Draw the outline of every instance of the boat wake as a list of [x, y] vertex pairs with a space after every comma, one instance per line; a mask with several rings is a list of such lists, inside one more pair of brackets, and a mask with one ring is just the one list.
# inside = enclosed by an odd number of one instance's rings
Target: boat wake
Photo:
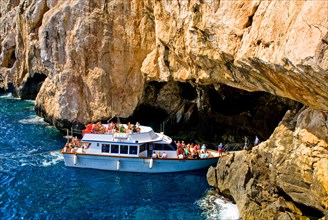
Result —
[[208, 220], [212, 219], [225, 220], [237, 220], [241, 219], [237, 205], [229, 201], [213, 192], [213, 191], [209, 190], [208, 192], [207, 190], [205, 197], [201, 199], [196, 202], [197, 204], [203, 212], [203, 216]]
[[43, 120], [45, 119], [35, 115], [32, 115], [28, 117], [29, 118], [19, 120], [19, 123], [26, 124], [31, 124], [44, 125], [48, 125], [48, 123]]
[[63, 155], [59, 152], [61, 151], [53, 151], [51, 152], [50, 153], [50, 157], [49, 157], [42, 161], [42, 166], [45, 167], [51, 166], [56, 164], [64, 160]]
[[[21, 166], [33, 166], [46, 167], [54, 165], [62, 161], [63, 161], [63, 157], [59, 150], [57, 151], [52, 151], [40, 153], [31, 154], [23, 156], [20, 156], [20, 161], [19, 159], [20, 165]], [[15, 158], [19, 158], [18, 156]]]

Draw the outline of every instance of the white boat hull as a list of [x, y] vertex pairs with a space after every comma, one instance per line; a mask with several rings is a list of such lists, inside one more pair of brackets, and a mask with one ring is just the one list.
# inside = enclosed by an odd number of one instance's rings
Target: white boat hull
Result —
[[64, 158], [66, 166], [70, 167], [87, 168], [103, 170], [119, 171], [126, 172], [133, 172], [156, 173], [164, 173], [179, 172], [195, 170], [206, 168], [218, 162], [218, 158], [192, 159], [157, 159], [134, 157], [136, 158], [126, 157], [120, 157], [97, 155], [83, 154], [63, 153]]

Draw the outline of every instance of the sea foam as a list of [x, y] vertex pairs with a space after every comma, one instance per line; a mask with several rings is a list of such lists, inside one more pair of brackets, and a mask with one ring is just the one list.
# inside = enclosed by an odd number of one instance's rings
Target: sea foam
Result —
[[47, 125], [49, 124], [45, 122], [44, 119], [44, 118], [34, 115], [29, 116], [28, 118], [19, 120], [19, 123], [26, 124], [34, 124], [43, 125]]
[[216, 219], [219, 220], [237, 220], [241, 219], [239, 211], [236, 204], [235, 204], [216, 194], [211, 190], [209, 190], [204, 197], [196, 202], [199, 207], [203, 210], [203, 216], [208, 220]]
[[61, 153], [59, 152], [61, 151], [53, 151], [51, 152], [50, 153], [51, 157], [47, 158], [47, 159], [42, 161], [42, 166], [46, 167], [49, 166], [54, 165], [60, 162], [61, 161], [65, 160], [64, 159]]

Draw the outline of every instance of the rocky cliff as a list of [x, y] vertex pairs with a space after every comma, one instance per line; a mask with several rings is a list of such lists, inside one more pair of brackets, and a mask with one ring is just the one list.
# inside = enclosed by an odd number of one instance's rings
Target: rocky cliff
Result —
[[[301, 216], [307, 207], [327, 215], [327, 187], [323, 184], [327, 179], [327, 146], [328, 72], [328, 2], [319, 0], [281, 1], [248, 0], [232, 1], [227, 0], [215, 1], [185, 0], [169, 1], [147, 0], [88, 0], [5, 0], [0, 2], [0, 92], [9, 91], [23, 98], [36, 98], [36, 112], [58, 128], [69, 127], [74, 123], [84, 124], [91, 121], [106, 120], [116, 114], [122, 117], [137, 119], [147, 116], [157, 122], [165, 121], [188, 131], [191, 139], [203, 132], [205, 138], [229, 141], [227, 134], [255, 135], [259, 133], [263, 140], [270, 135], [288, 109], [299, 109], [299, 103], [305, 106], [302, 111], [286, 118], [292, 118], [296, 125], [287, 125], [282, 121], [268, 140], [249, 153], [244, 152], [223, 157], [216, 170], [225, 170], [224, 175], [219, 176], [218, 186], [231, 194], [238, 203], [240, 210], [245, 211], [245, 216], [264, 216], [263, 212], [245, 210], [260, 210], [279, 200], [268, 200], [263, 207], [259, 205], [263, 200], [248, 202], [248, 198], [268, 198], [274, 194], [289, 204], [304, 204], [290, 211]], [[251, 174], [244, 186], [234, 185], [234, 178], [219, 179], [227, 176], [245, 172]], [[262, 179], [271, 188], [262, 194], [255, 190], [251, 197], [240, 197], [250, 192], [248, 186], [259, 186]], [[268, 167], [262, 172], [247, 172], [253, 168], [250, 162], [256, 167]], [[299, 194], [310, 194], [314, 197], [306, 203]], [[245, 159], [245, 163], [237, 171], [232, 169]], [[295, 173], [295, 178], [288, 179], [290, 171]], [[253, 178], [254, 184], [246, 184]]]
[[284, 118], [268, 140], [253, 148], [250, 152], [244, 151], [233, 153], [227, 153], [221, 158], [216, 168], [211, 167], [207, 174], [209, 184], [213, 186], [218, 187], [223, 194], [235, 200], [242, 215], [242, 219], [298, 219], [302, 216], [306, 216], [312, 219], [317, 219], [327, 217], [328, 203], [328, 157], [328, 124], [327, 120], [328, 114], [323, 112], [307, 108], [303, 108], [287, 112]]

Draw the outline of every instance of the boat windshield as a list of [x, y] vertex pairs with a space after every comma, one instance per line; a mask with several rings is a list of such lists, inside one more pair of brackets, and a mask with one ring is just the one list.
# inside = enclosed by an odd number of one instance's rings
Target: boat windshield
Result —
[[172, 151], [176, 151], [177, 149], [176, 145], [175, 144], [175, 143], [168, 144], [164, 144], [154, 143], [153, 146], [153, 150], [161, 150]]

